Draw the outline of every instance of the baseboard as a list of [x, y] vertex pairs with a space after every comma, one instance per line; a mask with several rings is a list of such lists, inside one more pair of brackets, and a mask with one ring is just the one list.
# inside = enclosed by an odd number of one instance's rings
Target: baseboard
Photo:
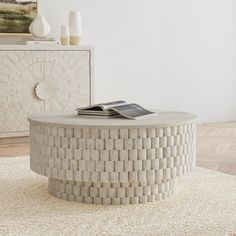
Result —
[[29, 141], [29, 136], [25, 136], [23, 137], [12, 137], [4, 138], [0, 138], [0, 145], [9, 144], [15, 144], [24, 143], [28, 143]]

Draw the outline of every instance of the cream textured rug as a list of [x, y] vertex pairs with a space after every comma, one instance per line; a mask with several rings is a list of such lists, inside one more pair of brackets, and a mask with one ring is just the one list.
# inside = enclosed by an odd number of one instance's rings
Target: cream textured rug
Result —
[[48, 179], [37, 175], [29, 170], [29, 157], [19, 157], [17, 158], [4, 158], [0, 159], [0, 235], [115, 235], [159, 235], [164, 236], [169, 235], [173, 236], [177, 235], [182, 236], [189, 235], [198, 236], [202, 235], [206, 236], [215, 235], [234, 235], [236, 232], [236, 177], [204, 169], [199, 168], [193, 173], [185, 177], [179, 178], [177, 192], [175, 196], [169, 200], [141, 205], [111, 206], [90, 205], [64, 201], [56, 198], [48, 194], [47, 187]]

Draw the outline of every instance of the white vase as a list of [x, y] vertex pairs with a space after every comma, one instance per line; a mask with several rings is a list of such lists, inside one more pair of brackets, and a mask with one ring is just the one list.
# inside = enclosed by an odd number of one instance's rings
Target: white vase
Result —
[[70, 43], [70, 39], [69, 28], [67, 25], [62, 25], [61, 28], [61, 35], [60, 40], [62, 45], [68, 45]]
[[29, 27], [29, 31], [32, 35], [33, 33], [33, 28], [34, 20], [33, 20], [30, 25]]
[[79, 11], [70, 11], [69, 14], [69, 22], [70, 40], [70, 44], [73, 45], [78, 45], [80, 41], [80, 38], [82, 34], [82, 27], [81, 20], [81, 16]]
[[45, 17], [42, 15], [38, 15], [32, 23], [30, 24], [29, 29], [30, 32], [33, 36], [38, 37], [45, 37], [45, 36], [49, 35], [49, 34], [51, 30], [51, 28]]

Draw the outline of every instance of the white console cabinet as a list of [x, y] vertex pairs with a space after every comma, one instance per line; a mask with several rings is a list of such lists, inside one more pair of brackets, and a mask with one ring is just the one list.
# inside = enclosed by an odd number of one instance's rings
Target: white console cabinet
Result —
[[2, 45], [0, 48], [0, 137], [21, 136], [28, 135], [29, 128], [28, 121], [28, 116], [35, 113], [39, 113], [44, 111], [65, 110], [73, 110], [79, 106], [85, 106], [91, 104], [92, 100], [93, 80], [93, 48], [85, 46], [74, 47], [60, 46], [40, 46]]

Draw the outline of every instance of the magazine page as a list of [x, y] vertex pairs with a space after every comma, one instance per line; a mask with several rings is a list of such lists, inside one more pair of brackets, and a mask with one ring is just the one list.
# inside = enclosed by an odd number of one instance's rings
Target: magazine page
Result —
[[125, 101], [112, 101], [114, 102], [104, 103], [100, 104], [103, 106], [104, 110], [108, 110], [107, 109], [119, 106], [125, 105], [128, 103]]
[[146, 116], [150, 115], [154, 115], [155, 113], [148, 110], [144, 108], [137, 104], [125, 104], [127, 105], [117, 106], [113, 108], [108, 109], [111, 110], [115, 111], [121, 115], [129, 119], [135, 119]]
[[93, 105], [85, 107], [78, 108], [75, 110], [79, 112], [78, 113], [82, 111], [87, 111], [85, 110], [90, 111], [103, 111], [103, 108], [101, 104], [97, 104]]
[[124, 101], [116, 101], [112, 102], [106, 103], [95, 104], [90, 106], [78, 108], [77, 107], [76, 111], [80, 112], [84, 110], [91, 111], [104, 111], [112, 107], [120, 106], [123, 105], [128, 104]]

